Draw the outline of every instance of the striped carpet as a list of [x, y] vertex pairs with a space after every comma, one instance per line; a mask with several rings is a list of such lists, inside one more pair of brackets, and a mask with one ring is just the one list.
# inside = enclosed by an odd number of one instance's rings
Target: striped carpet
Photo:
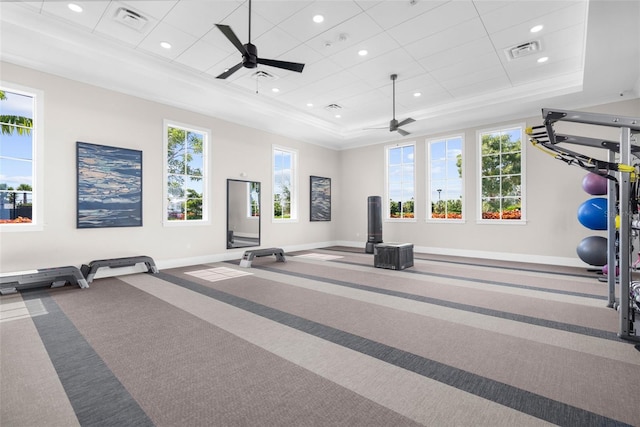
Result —
[[1, 426], [421, 426], [607, 426], [640, 425], [640, 352], [637, 345], [617, 339], [618, 313], [606, 307], [607, 286], [586, 270], [415, 254], [415, 266], [401, 271], [373, 268], [373, 256], [351, 248], [336, 247], [288, 254], [284, 264], [271, 257], [255, 258], [251, 268], [240, 268], [237, 261], [163, 270], [158, 275], [142, 274], [96, 279], [86, 291], [75, 287], [36, 290], [0, 297], [0, 422]]

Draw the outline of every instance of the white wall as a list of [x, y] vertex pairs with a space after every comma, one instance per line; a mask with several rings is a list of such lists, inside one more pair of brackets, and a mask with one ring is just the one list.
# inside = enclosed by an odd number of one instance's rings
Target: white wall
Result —
[[[416, 251], [555, 264], [585, 266], [576, 254], [576, 247], [583, 238], [592, 235], [603, 235], [607, 233], [586, 229], [577, 221], [577, 209], [581, 203], [592, 197], [582, 190], [581, 183], [586, 171], [577, 167], [567, 165], [539, 151], [528, 142], [523, 145], [526, 155], [526, 224], [483, 224], [476, 222], [477, 192], [477, 128], [448, 132], [444, 134], [399, 139], [398, 142], [416, 141], [416, 222], [383, 222], [383, 238], [385, 242], [413, 242]], [[350, 214], [341, 217], [338, 223], [338, 234], [345, 244], [364, 246], [367, 238], [367, 197], [374, 195], [385, 197], [385, 144], [342, 151], [342, 179], [340, 204], [342, 209]], [[426, 181], [426, 139], [454, 134], [464, 134], [465, 211], [466, 221], [462, 223], [440, 223], [426, 222], [426, 192], [429, 187]], [[565, 123], [558, 123], [557, 130], [570, 134], [619, 140], [619, 129]], [[640, 99], [585, 109], [593, 112], [640, 117]], [[528, 127], [542, 124], [542, 116], [504, 123], [497, 121], [481, 127], [487, 129], [525, 122]], [[595, 150], [593, 155], [606, 161], [607, 155], [604, 150]]]
[[[160, 268], [240, 258], [243, 250], [226, 250], [226, 182], [228, 178], [253, 180], [262, 182], [262, 212], [271, 212], [271, 150], [273, 144], [298, 150], [299, 220], [294, 223], [273, 223], [268, 214], [262, 217], [262, 247], [278, 246], [290, 250], [319, 247], [336, 243], [364, 247], [367, 237], [367, 196], [384, 194], [384, 144], [341, 151], [334, 151], [188, 111], [167, 106], [2, 62], [2, 80], [44, 91], [45, 150], [44, 225], [43, 231], [0, 233], [0, 271], [5, 272], [87, 263], [93, 260], [140, 255], [152, 256]], [[526, 191], [527, 223], [523, 225], [481, 224], [476, 223], [476, 128], [458, 130], [465, 134], [465, 223], [426, 223], [426, 172], [425, 140], [439, 135], [416, 136], [417, 181], [416, 192], [417, 221], [408, 223], [383, 223], [383, 235], [385, 242], [412, 242], [417, 251], [567, 265], [584, 265], [576, 256], [576, 245], [586, 236], [605, 233], [585, 229], [577, 222], [576, 211], [581, 203], [591, 197], [581, 189], [581, 181], [586, 172], [552, 159], [526, 143]], [[76, 141], [143, 150], [143, 227], [76, 230]], [[211, 129], [213, 144], [211, 152], [212, 224], [204, 226], [163, 227], [162, 189], [163, 119]], [[332, 178], [332, 222], [309, 222], [309, 175]], [[589, 111], [640, 117], [640, 99], [593, 107]], [[542, 117], [531, 117], [517, 121], [488, 123], [483, 129], [519, 122], [539, 126]], [[594, 128], [586, 135], [618, 140], [618, 132]], [[563, 124], [565, 133], [577, 133], [577, 125]]]
[[[159, 267], [240, 258], [243, 250], [226, 250], [226, 179], [231, 178], [258, 181], [262, 183], [263, 212], [271, 212], [271, 152], [273, 144], [299, 150], [299, 219], [297, 223], [273, 224], [269, 214], [262, 217], [262, 247], [274, 246], [292, 249], [307, 247], [334, 240], [333, 223], [310, 223], [309, 218], [309, 174], [330, 177], [334, 183], [339, 182], [339, 152], [308, 144], [183, 110], [8, 64], [2, 63], [2, 81], [44, 91], [45, 164], [44, 171], [44, 230], [38, 231], [0, 233], [0, 271], [7, 272], [88, 263], [94, 260], [141, 255], [152, 256]], [[76, 141], [143, 150], [143, 226], [127, 228], [76, 229]], [[210, 129], [212, 133], [210, 172], [212, 222], [207, 226], [163, 227], [163, 118]], [[337, 208], [333, 215], [340, 215]]]

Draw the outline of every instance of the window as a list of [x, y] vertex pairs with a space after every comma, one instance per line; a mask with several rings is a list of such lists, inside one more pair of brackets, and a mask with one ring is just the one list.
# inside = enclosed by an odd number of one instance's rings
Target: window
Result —
[[247, 217], [258, 218], [260, 215], [259, 195], [260, 187], [260, 182], [248, 182], [248, 193], [247, 201], [248, 207], [247, 211], [248, 213]]
[[386, 148], [387, 182], [387, 195], [388, 205], [386, 219], [410, 219], [414, 218], [415, 186], [415, 173], [414, 162], [415, 144], [411, 143], [405, 145], [389, 147]]
[[460, 135], [451, 137], [427, 141], [429, 189], [428, 206], [428, 218], [440, 220], [463, 220], [463, 137]]
[[297, 219], [296, 192], [296, 172], [297, 152], [292, 150], [277, 147], [273, 147], [273, 218], [276, 220], [292, 220]]
[[42, 114], [42, 93], [31, 89], [10, 85], [0, 85], [0, 224], [3, 231], [33, 229], [40, 228], [42, 207], [40, 201], [40, 196], [42, 192], [42, 160], [38, 157], [42, 154], [43, 138], [39, 130]]
[[480, 172], [480, 191], [481, 199], [479, 204], [481, 219], [486, 220], [524, 220], [523, 199], [523, 169], [522, 132], [523, 126], [479, 132], [480, 162], [479, 168]]
[[165, 191], [165, 224], [205, 223], [208, 221], [207, 202], [208, 189], [207, 160], [207, 154], [210, 137], [210, 131], [189, 126], [172, 123], [165, 121], [165, 166], [166, 170]]

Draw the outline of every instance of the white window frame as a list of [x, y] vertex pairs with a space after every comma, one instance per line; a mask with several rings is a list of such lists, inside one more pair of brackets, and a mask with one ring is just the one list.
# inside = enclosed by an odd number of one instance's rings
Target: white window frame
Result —
[[[416, 141], [408, 141], [410, 142], [399, 143], [385, 146], [385, 200], [383, 204], [385, 211], [383, 217], [385, 222], [416, 222], [419, 208], [418, 207], [416, 187], [416, 172], [417, 164], [416, 160], [417, 150], [417, 146]], [[408, 146], [413, 146], [414, 151], [413, 156], [413, 197], [414, 201], [413, 214], [413, 218], [391, 218], [390, 213], [389, 168], [389, 150]]]
[[[210, 173], [209, 166], [210, 162], [211, 138], [211, 133], [210, 129], [204, 128], [167, 119], [163, 119], [163, 210], [162, 214], [163, 222], [163, 226], [195, 226], [208, 225], [211, 223], [210, 209]], [[202, 134], [204, 139], [203, 143], [202, 162], [203, 189], [202, 198], [202, 219], [171, 221], [167, 219], [168, 201], [168, 157], [168, 127], [177, 128]]]
[[[465, 222], [466, 217], [465, 182], [465, 137], [464, 132], [460, 134], [451, 135], [435, 138], [427, 139], [425, 148], [426, 148], [427, 165], [426, 186], [427, 201], [426, 202], [426, 222], [455, 223]], [[462, 208], [461, 217], [460, 219], [454, 218], [435, 218], [431, 217], [431, 204], [436, 201], [430, 190], [431, 186], [432, 161], [431, 154], [431, 144], [439, 142], [447, 142], [455, 139], [461, 139], [461, 145], [462, 167], [461, 186]]]
[[[477, 217], [476, 222], [479, 224], [501, 224], [526, 225], [526, 153], [525, 134], [526, 124], [521, 122], [481, 129], [476, 131], [477, 155], [477, 188], [476, 209]], [[482, 135], [488, 133], [492, 133], [509, 131], [515, 129], [519, 129], [521, 133], [521, 166], [520, 170], [521, 188], [520, 196], [521, 200], [521, 215], [520, 219], [483, 219], [482, 213]]]
[[[272, 161], [271, 165], [272, 177], [272, 187], [270, 209], [272, 220], [273, 223], [298, 222], [298, 150], [278, 145], [272, 145]], [[290, 218], [277, 218], [273, 216], [274, 204], [274, 198], [276, 185], [275, 181], [276, 177], [275, 164], [275, 151], [280, 151], [290, 153], [292, 157], [291, 162], [291, 181], [290, 196], [291, 200], [290, 213]], [[261, 210], [261, 214], [265, 213]]]
[[32, 189], [32, 223], [20, 223], [0, 224], [0, 232], [9, 232], [42, 231], [44, 228], [44, 196], [45, 192], [44, 185], [44, 132], [43, 128], [44, 122], [44, 92], [40, 90], [0, 80], [0, 89], [5, 91], [33, 97], [35, 105], [34, 111], [32, 135], [33, 147], [33, 168], [32, 172], [33, 176]]

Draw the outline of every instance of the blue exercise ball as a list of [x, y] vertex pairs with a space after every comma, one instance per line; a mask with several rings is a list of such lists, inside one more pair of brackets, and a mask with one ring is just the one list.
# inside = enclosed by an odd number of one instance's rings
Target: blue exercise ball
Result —
[[592, 230], [607, 230], [608, 207], [607, 198], [592, 198], [582, 203], [579, 207], [577, 213], [578, 221], [584, 226]]
[[606, 195], [608, 191], [608, 179], [603, 176], [590, 172], [583, 178], [582, 187], [584, 191], [591, 195]]
[[600, 236], [590, 236], [583, 239], [579, 244], [577, 248], [577, 254], [582, 261], [590, 265], [602, 267], [607, 264], [607, 238]]

